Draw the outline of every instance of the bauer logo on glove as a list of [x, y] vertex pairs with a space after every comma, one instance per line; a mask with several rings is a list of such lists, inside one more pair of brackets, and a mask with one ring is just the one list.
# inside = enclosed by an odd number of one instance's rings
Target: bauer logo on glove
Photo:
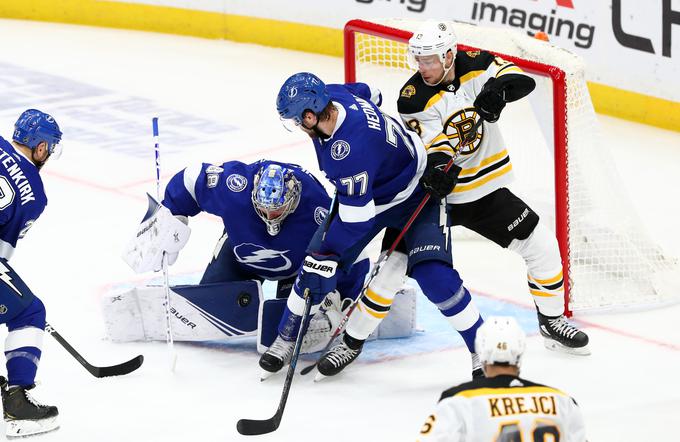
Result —
[[190, 228], [179, 217], [175, 217], [169, 210], [147, 194], [149, 201], [149, 207], [135, 235], [125, 248], [122, 256], [124, 261], [138, 274], [152, 270], [159, 271], [162, 267], [163, 253], [167, 254], [168, 265], [172, 265], [176, 261], [179, 252], [186, 244], [190, 235]]

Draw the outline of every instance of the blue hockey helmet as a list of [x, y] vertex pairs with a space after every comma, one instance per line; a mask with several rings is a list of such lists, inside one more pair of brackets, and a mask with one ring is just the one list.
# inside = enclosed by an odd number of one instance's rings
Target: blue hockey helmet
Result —
[[260, 168], [255, 175], [252, 196], [252, 202], [256, 212], [265, 223], [269, 234], [273, 236], [279, 233], [281, 224], [286, 217], [296, 209], [300, 201], [301, 189], [301, 184], [291, 170], [276, 164], [270, 164]]
[[13, 140], [34, 150], [41, 142], [46, 142], [49, 155], [55, 153], [57, 145], [61, 141], [62, 133], [56, 121], [52, 116], [37, 109], [28, 109], [21, 114], [15, 124], [13, 136]]
[[293, 120], [297, 126], [301, 124], [303, 115], [306, 110], [310, 110], [316, 114], [320, 113], [327, 105], [330, 101], [330, 96], [327, 91], [326, 86], [320, 78], [313, 74], [305, 72], [301, 72], [293, 75], [286, 80], [282, 86], [278, 94], [276, 103], [278, 112], [282, 120]]

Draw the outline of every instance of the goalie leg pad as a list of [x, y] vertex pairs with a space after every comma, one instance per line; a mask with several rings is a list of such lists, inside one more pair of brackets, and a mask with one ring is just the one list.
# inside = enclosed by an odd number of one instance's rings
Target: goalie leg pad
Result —
[[532, 233], [525, 240], [514, 239], [507, 248], [517, 253], [525, 260], [528, 271], [528, 282], [529, 290], [540, 313], [546, 316], [557, 316], [564, 313], [564, 294], [562, 264], [560, 256], [558, 243], [554, 234], [542, 223], [538, 223]]
[[[262, 299], [261, 284], [257, 281], [241, 281], [235, 282], [170, 287], [170, 313], [174, 341], [199, 341], [220, 340], [256, 334], [259, 310]], [[123, 342], [146, 340], [165, 340], [165, 309], [163, 304], [165, 294], [163, 286], [147, 286], [110, 294], [102, 299], [102, 305], [107, 335], [112, 341]]]
[[347, 334], [356, 339], [365, 340], [370, 334], [374, 332], [381, 322], [388, 314], [392, 306], [395, 295], [401, 288], [405, 282], [405, 277], [407, 266], [407, 256], [403, 253], [394, 251], [367, 288], [365, 295], [360, 300], [347, 325]]

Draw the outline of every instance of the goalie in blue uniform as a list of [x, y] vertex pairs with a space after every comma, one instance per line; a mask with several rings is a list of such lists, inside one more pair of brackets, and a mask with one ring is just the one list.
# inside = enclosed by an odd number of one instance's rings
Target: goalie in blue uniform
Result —
[[[275, 339], [277, 326], [294, 279], [306, 253], [306, 247], [315, 232], [324, 221], [331, 201], [323, 187], [313, 175], [297, 165], [262, 160], [251, 164], [231, 161], [218, 165], [200, 163], [180, 171], [169, 181], [161, 206], [154, 202], [154, 213], [143, 222], [137, 235], [126, 250], [125, 259], [138, 272], [161, 269], [162, 250], [168, 254], [168, 263], [173, 265], [180, 250], [188, 239], [187, 218], [203, 211], [218, 216], [224, 224], [224, 232], [198, 285], [175, 286], [171, 288], [171, 314], [173, 338], [179, 341], [211, 341], [259, 333], [258, 348], [262, 352]], [[103, 301], [108, 335], [115, 341], [165, 340], [165, 318], [162, 306], [164, 291], [162, 287], [145, 287], [112, 294]], [[315, 316], [306, 339], [305, 352], [322, 349], [341, 318], [341, 311], [359, 294], [368, 269], [368, 259], [360, 256], [355, 266], [340, 275], [336, 290], [329, 291], [324, 311]], [[278, 282], [277, 298], [263, 301], [261, 283], [266, 280]]]
[[6, 324], [9, 332], [5, 340], [7, 379], [0, 376], [0, 385], [7, 436], [13, 437], [44, 433], [58, 428], [58, 407], [42, 405], [32, 398], [29, 392], [35, 385], [35, 378], [41, 355], [42, 342], [46, 321], [46, 309], [41, 301], [22, 280], [8, 262], [14, 252], [18, 239], [22, 238], [42, 213], [47, 203], [47, 199], [39, 172], [48, 159], [59, 157], [62, 131], [52, 116], [35, 109], [29, 109], [22, 113], [15, 125], [11, 143], [0, 137], [0, 323]]

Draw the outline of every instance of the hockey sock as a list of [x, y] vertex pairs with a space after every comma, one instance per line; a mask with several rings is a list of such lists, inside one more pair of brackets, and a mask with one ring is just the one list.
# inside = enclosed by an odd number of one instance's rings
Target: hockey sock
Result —
[[357, 307], [350, 317], [347, 326], [347, 333], [357, 339], [364, 340], [374, 331], [388, 314], [393, 302], [395, 294], [399, 291], [405, 282], [406, 276], [407, 258], [405, 254], [395, 251], [385, 262], [367, 289], [365, 294], [358, 302]]
[[474, 342], [477, 330], [483, 321], [478, 310], [475, 305], [469, 292], [465, 287], [457, 271], [445, 263], [438, 261], [425, 261], [417, 264], [412, 271], [412, 276], [419, 284], [424, 293], [437, 307], [455, 329], [459, 332], [470, 352], [474, 352]]
[[278, 327], [278, 331], [279, 335], [283, 339], [287, 341], [295, 341], [297, 337], [301, 322], [302, 317], [293, 313], [286, 307], [285, 309]]
[[9, 385], [29, 386], [34, 384], [38, 365], [40, 361], [46, 314], [44, 306], [38, 298], [34, 298], [33, 302], [19, 315], [7, 323], [9, 332], [5, 341], [5, 354], [7, 361], [6, 365], [7, 369]]
[[525, 239], [520, 240], [516, 239], [509, 244], [508, 249], [520, 254], [527, 264], [529, 290], [540, 313], [549, 316], [560, 316], [564, 310], [564, 294], [562, 265], [557, 241], [554, 234], [545, 226], [540, 221], [531, 234]]
[[343, 340], [351, 350], [356, 350], [360, 349], [365, 341], [364, 339], [356, 339], [349, 335], [350, 334], [345, 333]]

